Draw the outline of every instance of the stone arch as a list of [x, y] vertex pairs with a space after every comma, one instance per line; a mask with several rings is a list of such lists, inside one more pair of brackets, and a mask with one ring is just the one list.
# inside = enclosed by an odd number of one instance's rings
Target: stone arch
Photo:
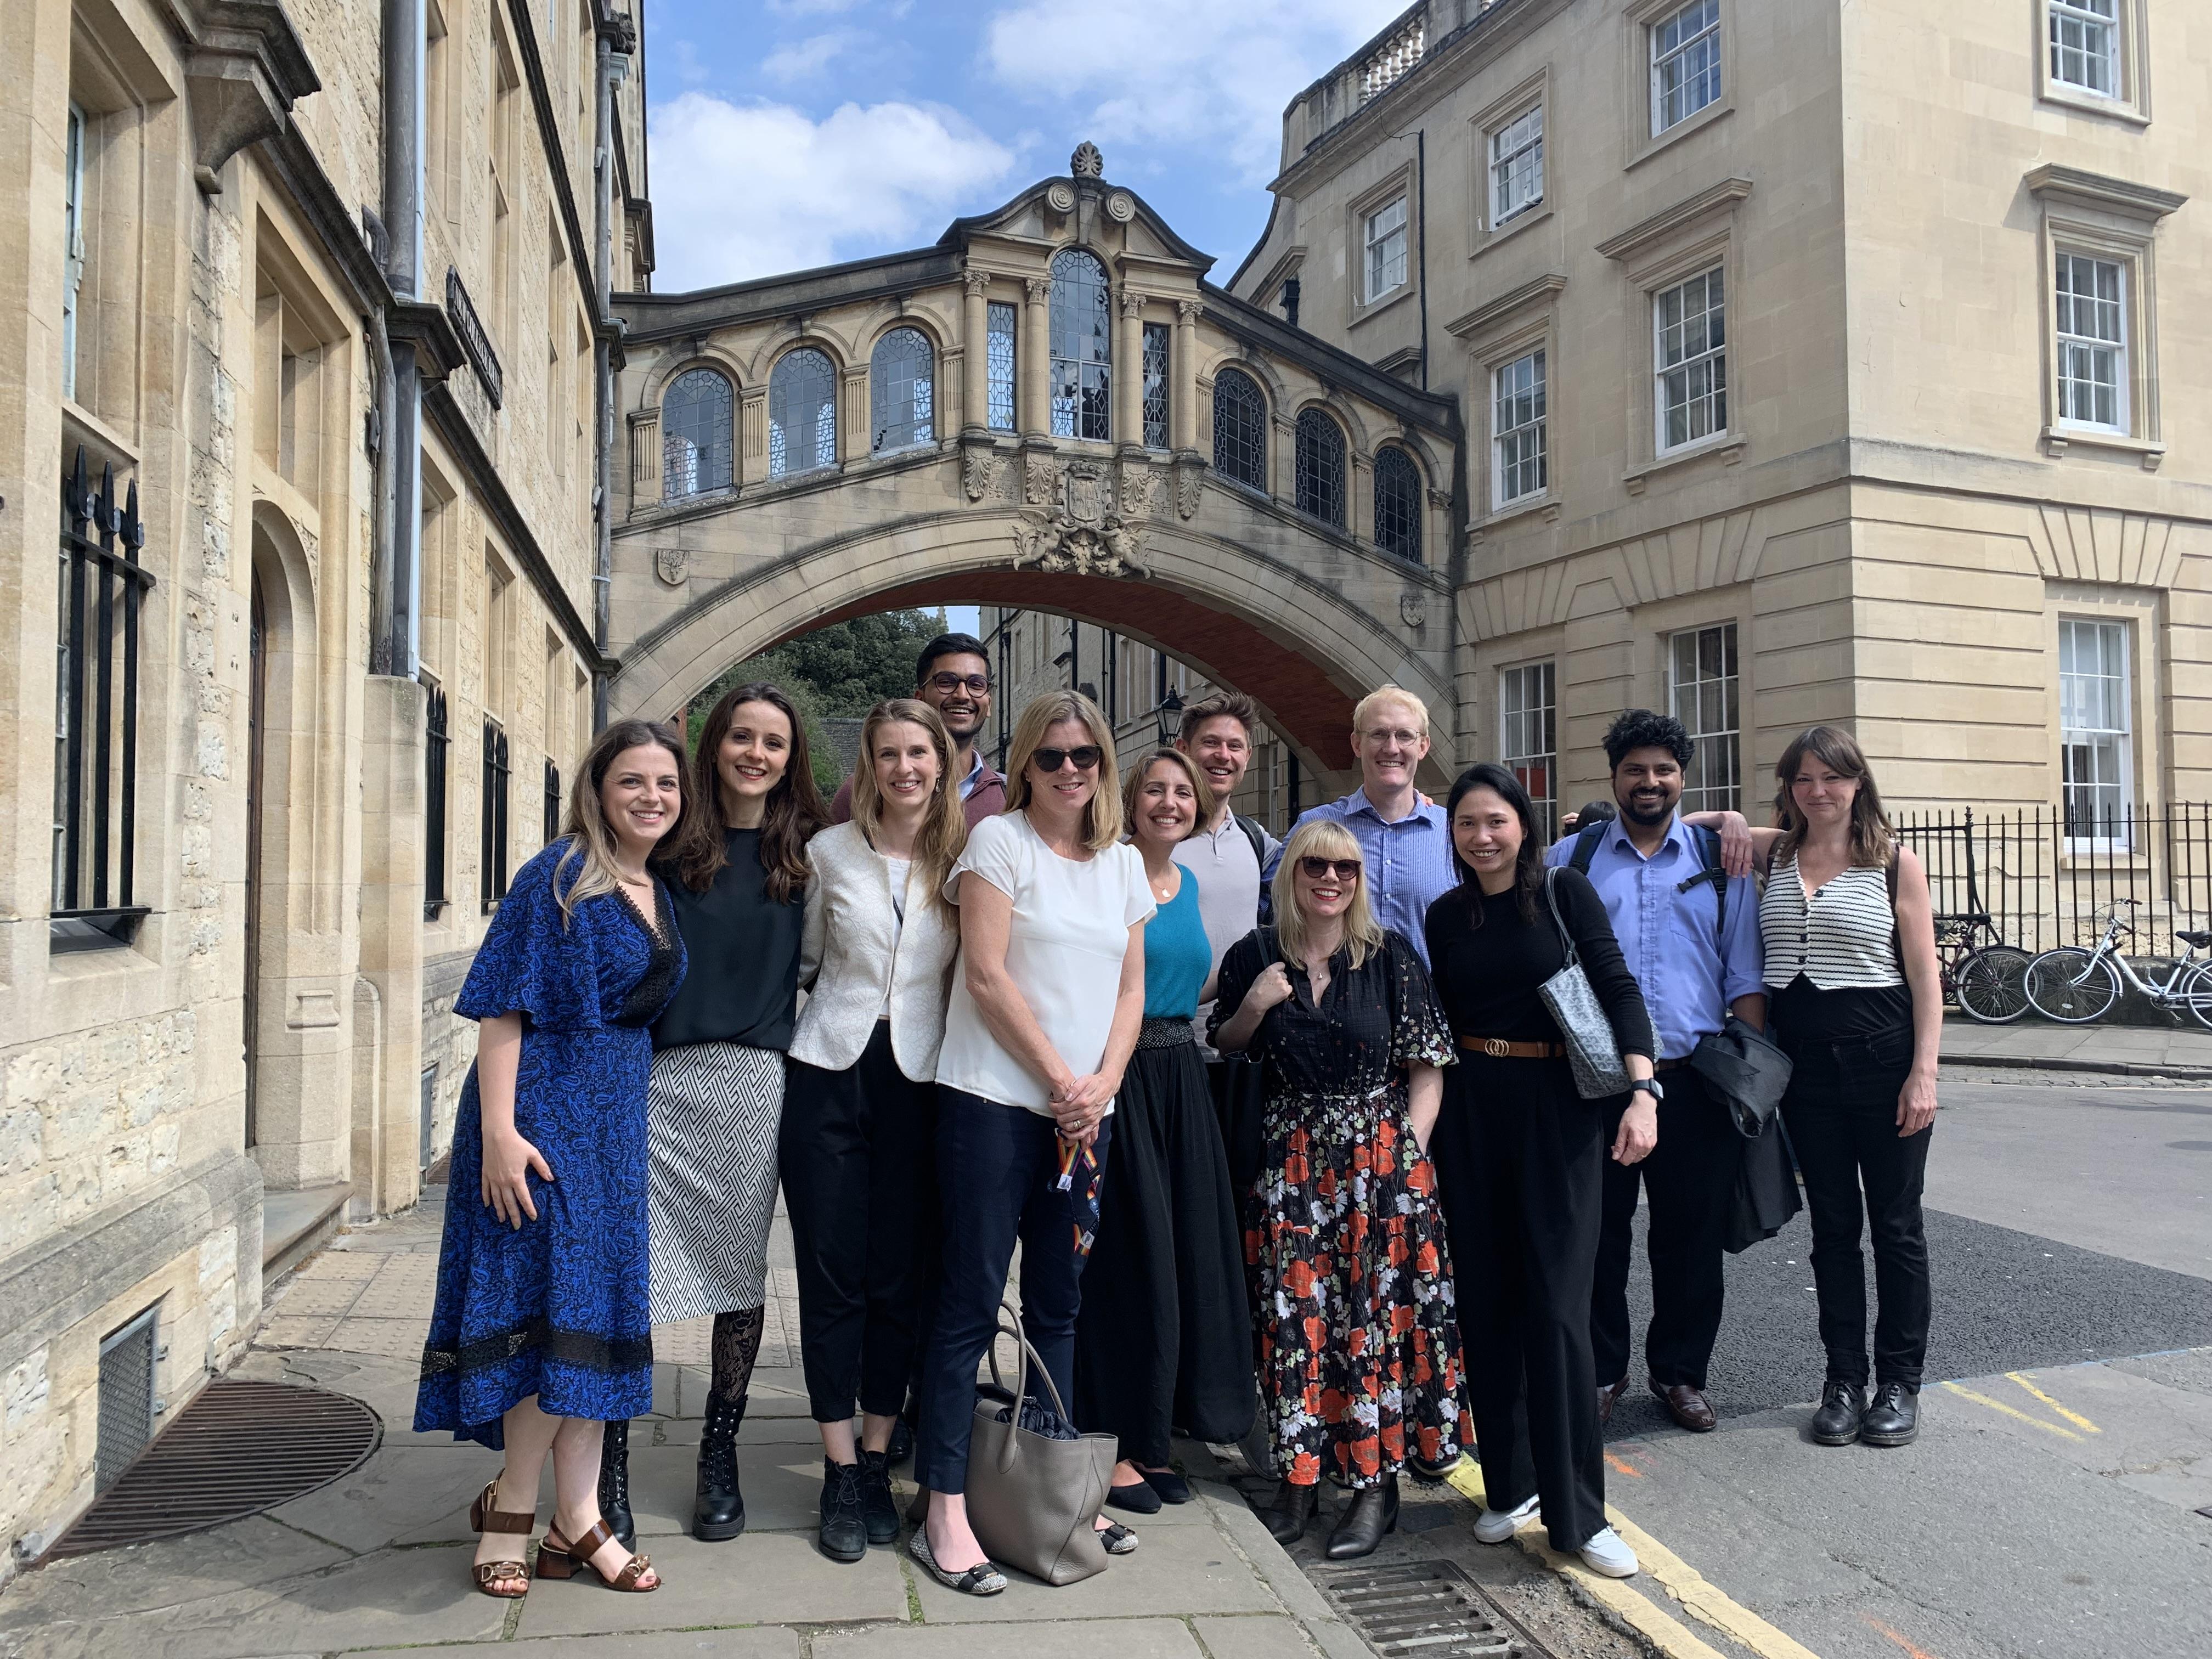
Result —
[[789, 335], [780, 334], [769, 339], [750, 359], [741, 385], [766, 388], [775, 362], [793, 350], [811, 347], [826, 354], [841, 376], [856, 360], [854, 338], [836, 333], [821, 319], [810, 319], [804, 329], [794, 325]]
[[1347, 446], [1347, 464], [1353, 454], [1371, 458], [1377, 441], [1370, 436], [1366, 424], [1348, 401], [1327, 390], [1299, 397], [1282, 407], [1293, 425], [1301, 415], [1316, 409], [1334, 420], [1346, 436]]
[[1261, 356], [1232, 346], [1219, 350], [1200, 367], [1197, 377], [1201, 385], [1209, 386], [1223, 368], [1236, 368], [1248, 374], [1261, 386], [1268, 404], [1271, 419], [1291, 405], [1295, 397], [1288, 389], [1274, 363]]
[[734, 393], [740, 396], [753, 385], [743, 374], [739, 362], [719, 341], [709, 339], [688, 349], [662, 354], [639, 380], [636, 410], [659, 410], [670, 386], [684, 373], [694, 368], [710, 368], [723, 374], [731, 382]]

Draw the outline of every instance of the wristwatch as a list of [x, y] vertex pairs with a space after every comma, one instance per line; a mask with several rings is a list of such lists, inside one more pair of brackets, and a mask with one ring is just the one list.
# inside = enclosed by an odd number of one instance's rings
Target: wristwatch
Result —
[[1664, 1092], [1663, 1087], [1656, 1078], [1632, 1080], [1629, 1086], [1629, 1092], [1644, 1092], [1650, 1094], [1656, 1103], [1663, 1101]]

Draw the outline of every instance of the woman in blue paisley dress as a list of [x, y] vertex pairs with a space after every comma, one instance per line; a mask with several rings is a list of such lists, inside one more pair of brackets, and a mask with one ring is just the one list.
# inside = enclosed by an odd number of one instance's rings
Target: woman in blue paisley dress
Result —
[[477, 1584], [489, 1595], [514, 1598], [529, 1587], [523, 1559], [545, 1456], [555, 1462], [555, 1518], [538, 1555], [539, 1577], [568, 1577], [586, 1563], [614, 1588], [643, 1591], [658, 1586], [649, 1564], [617, 1542], [599, 1516], [597, 1492], [603, 1423], [649, 1409], [651, 1376], [647, 1176], [647, 1028], [682, 980], [686, 961], [666, 890], [647, 872], [647, 857], [682, 815], [682, 743], [666, 726], [626, 720], [602, 732], [579, 770], [563, 836], [521, 867], [499, 905], [455, 1007], [481, 1024], [478, 1057], [465, 1085], [456, 1125], [436, 1296], [418, 1389], [416, 1431], [447, 1430], [506, 1453], [501, 1474], [476, 1501]]

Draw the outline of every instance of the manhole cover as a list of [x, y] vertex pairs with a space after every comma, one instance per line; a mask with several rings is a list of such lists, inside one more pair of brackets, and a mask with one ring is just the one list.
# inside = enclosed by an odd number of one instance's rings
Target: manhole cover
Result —
[[1431, 1560], [1393, 1564], [1311, 1569], [1310, 1576], [1384, 1659], [1418, 1656], [1422, 1659], [1548, 1659], [1547, 1650], [1451, 1562]]
[[245, 1379], [219, 1378], [210, 1383], [52, 1547], [48, 1559], [68, 1557], [198, 1531], [264, 1510], [339, 1480], [365, 1462], [380, 1443], [382, 1425], [374, 1411], [358, 1400], [324, 1390]]

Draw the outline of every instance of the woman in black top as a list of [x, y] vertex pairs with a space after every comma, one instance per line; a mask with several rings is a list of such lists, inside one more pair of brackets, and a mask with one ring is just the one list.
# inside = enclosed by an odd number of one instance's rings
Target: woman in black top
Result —
[[[1524, 787], [1504, 767], [1480, 763], [1461, 775], [1448, 799], [1458, 886], [1429, 908], [1425, 927], [1435, 986], [1460, 1051], [1431, 1142], [1457, 1276], [1470, 1401], [1487, 1498], [1476, 1537], [1502, 1543], [1540, 1505], [1553, 1547], [1616, 1577], [1637, 1571], [1634, 1556], [1607, 1525], [1589, 1314], [1600, 1220], [1606, 1103], [1579, 1097], [1559, 1030], [1538, 989], [1565, 964], [1565, 948], [1546, 895], [1545, 845]], [[1577, 871], [1557, 870], [1551, 896], [1605, 1011], [1636, 1089], [1610, 1156], [1631, 1164], [1650, 1153], [1656, 1138], [1651, 1021], [1594, 887]]]

